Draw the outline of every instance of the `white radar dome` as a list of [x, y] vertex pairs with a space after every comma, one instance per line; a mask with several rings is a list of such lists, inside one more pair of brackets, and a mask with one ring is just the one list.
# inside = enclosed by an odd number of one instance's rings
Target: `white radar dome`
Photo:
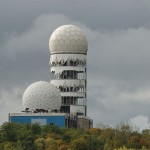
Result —
[[85, 34], [79, 27], [72, 25], [63, 25], [56, 29], [52, 34], [49, 41], [49, 47], [51, 54], [55, 54], [72, 53], [82, 54], [86, 54], [88, 49], [88, 44], [87, 39]]
[[26, 89], [23, 95], [22, 104], [23, 102], [23, 107], [24, 109], [28, 108], [31, 111], [35, 111], [37, 109], [41, 109], [53, 111], [51, 110], [60, 110], [61, 104], [61, 97], [59, 92], [57, 88], [48, 82], [43, 81], [39, 81], [32, 84]]

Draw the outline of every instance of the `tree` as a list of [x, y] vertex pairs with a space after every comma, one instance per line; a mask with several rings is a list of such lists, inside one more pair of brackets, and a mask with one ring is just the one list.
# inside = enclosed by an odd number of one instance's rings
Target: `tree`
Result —
[[61, 134], [62, 133], [60, 128], [58, 126], [52, 125], [45, 125], [47, 126], [42, 126], [41, 132], [42, 136], [46, 136], [48, 132], [49, 134], [49, 132]]
[[32, 124], [31, 127], [31, 129], [34, 135], [35, 134], [36, 135], [41, 134], [41, 127], [37, 124]]
[[56, 141], [58, 149], [59, 150], [68, 150], [70, 148], [69, 144], [64, 141], [61, 139], [57, 140]]
[[145, 148], [150, 148], [150, 130], [148, 129], [144, 129], [142, 132], [142, 136], [140, 142], [141, 145], [147, 147]]
[[14, 147], [14, 143], [12, 142], [6, 142], [4, 145], [4, 150], [15, 150]]
[[34, 141], [34, 142], [37, 149], [38, 150], [45, 150], [45, 139], [43, 138], [39, 138]]
[[0, 128], [1, 131], [0, 136], [0, 141], [3, 142], [7, 141], [12, 142], [13, 142], [17, 141], [17, 133], [18, 125], [14, 123], [4, 123]]
[[74, 150], [88, 150], [88, 144], [85, 138], [84, 137], [80, 137], [76, 139], [73, 139], [71, 142], [71, 149]]
[[49, 138], [45, 139], [45, 150], [57, 150], [57, 145], [56, 141], [52, 138], [48, 137]]
[[122, 122], [118, 125], [117, 126], [115, 130], [115, 140], [116, 146], [114, 147], [123, 147], [125, 144], [128, 148], [129, 146], [129, 141], [132, 131], [133, 133], [131, 126], [127, 123]]

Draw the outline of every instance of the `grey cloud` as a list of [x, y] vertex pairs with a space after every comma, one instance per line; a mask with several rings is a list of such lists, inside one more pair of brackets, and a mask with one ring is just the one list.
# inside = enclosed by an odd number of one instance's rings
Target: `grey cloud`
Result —
[[7, 0], [3, 1], [1, 0], [0, 11], [1, 26], [0, 31], [1, 35], [6, 36], [14, 32], [20, 33], [25, 30], [30, 26], [30, 22], [36, 18], [38, 18], [41, 14], [50, 13], [54, 13], [54, 14], [58, 13], [63, 14], [67, 16], [71, 19], [80, 21], [94, 29], [106, 30], [119, 29], [126, 29], [130, 27], [137, 28], [142, 26], [149, 27], [150, 25], [149, 17], [150, 13], [150, 6], [148, 0], [143, 1], [139, 0], [108, 0], [110, 1], [103, 0], [97, 1], [99, 0], [94, 0], [92, 1], [88, 0], [84, 0], [80, 1], [80, 0], [75, 1], [65, 0], [57, 1], [59, 0], [53, 1], [46, 0], [44, 1], [37, 0], [25, 1], [21, 1], [15, 0], [11, 1]]
[[[0, 63], [1, 75], [0, 82], [1, 80], [1, 85], [6, 85], [18, 83], [22, 84], [26, 82], [27, 80], [32, 81], [36, 81], [36, 79], [41, 80], [45, 78], [45, 79], [49, 81], [50, 76], [49, 67], [49, 59], [50, 53], [48, 45], [50, 34], [52, 33], [56, 26], [62, 25], [70, 22], [68, 18], [62, 15], [42, 15], [31, 23], [30, 27], [24, 32], [20, 34], [11, 35], [5, 42], [1, 47], [0, 56]], [[50, 21], [53, 20], [53, 22]]]
[[[137, 91], [132, 95], [130, 94], [133, 93], [129, 91], [127, 92], [123, 91], [119, 91], [121, 90], [116, 88], [117, 89], [110, 88], [111, 85], [105, 89], [107, 91], [101, 90], [101, 89], [97, 87], [97, 90], [96, 95], [91, 89], [92, 89], [96, 89], [93, 84], [93, 88], [89, 88], [88, 91], [90, 91], [91, 90], [91, 92], [88, 96], [88, 112], [92, 119], [93, 117], [94, 121], [94, 125], [95, 124], [99, 122], [103, 122], [104, 124], [115, 125], [122, 121], [128, 122], [130, 118], [133, 118], [138, 115], [144, 115], [148, 117], [149, 117], [149, 104], [150, 106], [149, 98], [148, 99], [146, 98], [145, 100], [146, 95], [140, 98], [137, 96], [141, 94], [143, 95], [146, 92], [144, 91], [141, 92]], [[124, 95], [125, 93], [128, 97], [129, 98], [122, 96]], [[149, 93], [148, 96], [149, 97]]]
[[[110, 125], [115, 124], [121, 121], [126, 121], [139, 115], [143, 115], [149, 117], [149, 98], [150, 82], [149, 78], [150, 74], [149, 67], [150, 62], [149, 55], [149, 47], [150, 31], [149, 27], [150, 1], [131, 0], [115, 0], [107, 1], [103, 0], [99, 1], [78, 1], [74, 2], [65, 0], [59, 1], [24, 1], [15, 0], [12, 2], [6, 0], [1, 2], [0, 9], [1, 28], [0, 29], [0, 84], [0, 102], [1, 106], [2, 122], [7, 120], [7, 115], [9, 111], [13, 112], [20, 111], [21, 103], [21, 99], [23, 92], [28, 85], [36, 81], [43, 80], [48, 81], [51, 77], [49, 70], [49, 57], [48, 42], [50, 34], [59, 26], [65, 24], [74, 24], [81, 27], [87, 34], [89, 43], [88, 58], [88, 113], [94, 120], [95, 124], [98, 122], [103, 122]], [[13, 106], [11, 110], [9, 103]]]
[[8, 114], [12, 112], [20, 112], [22, 108], [21, 103], [22, 96], [23, 90], [25, 88], [21, 87], [15, 87], [11, 88], [0, 88], [0, 106], [1, 106], [0, 110], [1, 110], [0, 116], [1, 120], [0, 118], [0, 124], [4, 123], [4, 122], [8, 121]]
[[[95, 35], [98, 37], [97, 38], [96, 40], [89, 39], [93, 42], [89, 42], [90, 48], [89, 46], [88, 61], [88, 66], [92, 69], [89, 73], [89, 76], [93, 76], [92, 71], [95, 72], [96, 70], [100, 70], [94, 75], [97, 76], [111, 78], [115, 80], [120, 80], [126, 82], [132, 82], [136, 84], [137, 82], [141, 84], [145, 84], [149, 83], [149, 78], [150, 74], [149, 67], [150, 62], [149, 55], [150, 55], [149, 50], [150, 45], [149, 42], [150, 34], [150, 30], [146, 28], [139, 28], [137, 29], [130, 29], [126, 30], [107, 33], [103, 34], [104, 33], [99, 33], [99, 35]], [[98, 62], [94, 64], [93, 60], [98, 60]], [[90, 37], [90, 33], [88, 36]]]
[[140, 115], [138, 116], [137, 116], [133, 118], [132, 118], [129, 120], [130, 124], [138, 126], [140, 131], [142, 130], [140, 129], [149, 129], [150, 127], [150, 121], [148, 117], [146, 116]]

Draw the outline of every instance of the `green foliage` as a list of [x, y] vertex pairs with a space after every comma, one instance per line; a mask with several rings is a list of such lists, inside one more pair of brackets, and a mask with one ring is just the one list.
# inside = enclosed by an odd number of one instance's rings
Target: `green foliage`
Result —
[[0, 142], [10, 141], [11, 142], [15, 142], [17, 139], [16, 134], [17, 136], [17, 133], [18, 125], [13, 123], [4, 123], [1, 127], [0, 138]]
[[37, 149], [38, 150], [44, 150], [45, 148], [45, 139], [43, 138], [37, 138], [34, 142]]
[[47, 134], [47, 133], [51, 132], [55, 133], [59, 133], [57, 134], [61, 133], [61, 129], [58, 127], [54, 125], [45, 125], [47, 126], [42, 126], [41, 128], [42, 136], [46, 136]]
[[9, 123], [4, 123], [0, 128], [0, 150], [149, 150], [150, 148], [150, 130], [146, 129], [144, 130], [140, 133], [136, 131], [133, 130], [128, 124], [122, 123], [116, 126], [116, 128], [112, 128], [108, 126], [102, 126], [102, 128], [93, 128], [88, 130], [80, 129], [72, 129], [60, 128], [56, 126], [52, 125], [40, 126], [37, 124], [33, 124], [31, 125], [27, 124], [19, 125], [21, 124]]

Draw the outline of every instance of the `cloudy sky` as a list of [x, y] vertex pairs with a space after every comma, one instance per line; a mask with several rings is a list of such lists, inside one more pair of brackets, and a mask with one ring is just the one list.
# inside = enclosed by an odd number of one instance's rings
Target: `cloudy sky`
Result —
[[71, 0], [43, 0], [45, 1], [37, 0], [4, 0], [0, 0], [0, 124], [8, 120], [8, 112], [20, 112], [22, 108], [22, 95], [27, 86], [34, 82], [41, 80], [48, 81], [51, 79], [49, 61], [50, 54], [48, 46], [49, 38], [53, 30], [54, 30], [61, 25], [68, 24], [73, 24], [78, 26], [86, 32], [89, 44], [88, 55], [88, 114], [94, 121], [94, 125], [101, 123], [113, 126], [123, 121], [126, 122], [130, 122], [134, 124], [141, 130], [144, 128], [150, 128], [150, 0]]

